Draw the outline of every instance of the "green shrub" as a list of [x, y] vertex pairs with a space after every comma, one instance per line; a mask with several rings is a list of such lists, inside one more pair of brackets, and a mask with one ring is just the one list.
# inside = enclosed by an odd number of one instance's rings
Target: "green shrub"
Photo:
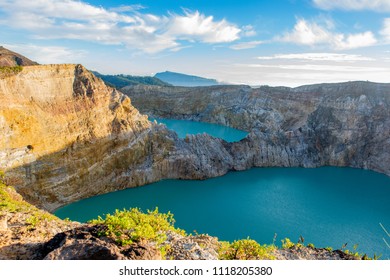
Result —
[[0, 171], [0, 213], [22, 213], [27, 214], [26, 224], [28, 230], [34, 230], [41, 222], [54, 220], [59, 218], [54, 216], [49, 213], [42, 211], [38, 209], [34, 206], [25, 201], [18, 195], [13, 187], [8, 186], [4, 181], [4, 172]]
[[294, 247], [295, 245], [296, 244], [292, 242], [289, 238], [284, 238], [286, 239], [281, 240], [282, 244], [282, 248], [285, 249], [290, 249]]
[[221, 246], [219, 250], [219, 259], [224, 260], [248, 260], [271, 259], [276, 259], [272, 254], [276, 247], [272, 245], [261, 245], [254, 240], [248, 239], [237, 240], [232, 243], [226, 242], [221, 242]]
[[0, 66], [0, 78], [2, 78], [12, 76], [17, 74], [22, 71], [23, 67], [21, 66], [15, 66], [11, 67], [5, 66]]
[[128, 245], [134, 242], [149, 241], [156, 243], [158, 245], [162, 244], [167, 239], [166, 232], [170, 231], [176, 232], [182, 235], [185, 235], [184, 231], [174, 228], [174, 222], [173, 215], [169, 212], [165, 214], [158, 212], [158, 208], [152, 211], [148, 210], [147, 213], [143, 213], [139, 208], [133, 208], [129, 210], [121, 210], [123, 211], [116, 210], [113, 215], [109, 214], [106, 215], [105, 219], [100, 217], [89, 222], [98, 225], [102, 225], [103, 230], [99, 234], [112, 238], [118, 245]]

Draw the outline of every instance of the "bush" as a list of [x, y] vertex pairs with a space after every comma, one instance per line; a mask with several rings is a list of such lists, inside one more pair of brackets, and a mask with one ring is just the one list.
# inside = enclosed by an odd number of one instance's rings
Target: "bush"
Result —
[[33, 230], [42, 223], [48, 221], [54, 220], [58, 218], [46, 212], [40, 210], [35, 207], [22, 199], [21, 195], [18, 195], [13, 187], [7, 185], [4, 181], [4, 172], [0, 171], [0, 215], [3, 213], [21, 213], [26, 214], [26, 220], [27, 230]]
[[21, 66], [7, 67], [9, 66], [0, 66], [0, 78], [2, 78], [12, 76], [17, 74], [22, 71], [23, 67]]
[[327, 252], [332, 252], [333, 250], [333, 248], [331, 247], [326, 247], [325, 250], [329, 251]]
[[92, 224], [101, 225], [103, 226], [100, 234], [112, 238], [118, 245], [128, 245], [134, 242], [150, 241], [155, 243], [158, 245], [162, 244], [167, 239], [166, 232], [170, 231], [176, 232], [180, 234], [185, 235], [184, 231], [174, 228], [174, 222], [173, 215], [169, 211], [167, 214], [159, 213], [157, 208], [152, 211], [148, 210], [147, 213], [143, 213], [139, 208], [133, 208], [129, 210], [121, 210], [123, 211], [116, 210], [113, 215], [107, 214], [104, 220], [99, 215], [98, 219], [90, 221]]
[[281, 240], [282, 244], [282, 248], [285, 249], [290, 249], [294, 247], [295, 245], [296, 244], [292, 242], [289, 238], [284, 238], [286, 239]]
[[219, 252], [219, 259], [224, 260], [248, 260], [271, 259], [276, 259], [271, 253], [275, 250], [275, 246], [271, 245], [261, 245], [254, 240], [249, 239], [244, 239], [236, 241], [232, 243], [226, 242], [221, 242], [221, 246]]
[[5, 175], [4, 171], [0, 170], [0, 184], [5, 184], [4, 181]]

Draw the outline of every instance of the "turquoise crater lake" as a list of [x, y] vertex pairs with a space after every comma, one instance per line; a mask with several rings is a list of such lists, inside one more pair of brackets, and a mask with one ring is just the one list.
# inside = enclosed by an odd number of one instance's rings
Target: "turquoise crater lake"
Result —
[[60, 217], [83, 222], [123, 208], [139, 207], [144, 210], [158, 207], [160, 212], [172, 211], [176, 220], [176, 226], [190, 232], [207, 233], [217, 237], [221, 240], [235, 240], [249, 237], [261, 243], [272, 243], [276, 232], [278, 241], [286, 237], [297, 243], [299, 236], [305, 237], [305, 244], [312, 243], [318, 247], [331, 247], [338, 250], [343, 244], [348, 243], [347, 250], [358, 244], [357, 251], [366, 253], [371, 257], [375, 254], [382, 255], [381, 259], [390, 259], [390, 251], [384, 240], [390, 243], [390, 239], [379, 225], [381, 222], [389, 231], [390, 225], [390, 177], [372, 171], [349, 168], [323, 167], [314, 169], [294, 168], [256, 168], [240, 172], [231, 172], [223, 176], [202, 181], [188, 180], [166, 180], [141, 187], [114, 192], [78, 201], [57, 210], [55, 214]]
[[179, 120], [156, 118], [151, 119], [155, 120], [159, 123], [162, 123], [166, 125], [168, 129], [174, 130], [180, 138], [185, 138], [187, 134], [191, 134], [206, 133], [214, 137], [221, 138], [228, 142], [233, 142], [238, 141], [246, 137], [248, 133], [244, 131], [221, 125], [208, 123], [191, 121], [187, 120]]

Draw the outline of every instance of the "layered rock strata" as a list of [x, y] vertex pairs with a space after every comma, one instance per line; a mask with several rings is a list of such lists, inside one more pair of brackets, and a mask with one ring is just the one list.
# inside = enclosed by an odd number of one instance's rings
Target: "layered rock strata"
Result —
[[16, 187], [17, 191], [28, 201], [51, 212], [61, 206], [80, 199], [129, 187], [139, 186], [166, 178], [201, 179], [222, 175], [231, 169], [233, 158], [225, 148], [224, 141], [205, 135], [184, 140], [178, 138], [176, 134], [163, 126], [151, 123], [133, 107], [129, 98], [116, 90], [107, 86], [81, 65], [46, 65], [25, 67], [19, 73], [0, 79], [0, 130], [2, 134], [0, 141], [0, 169], [7, 173], [7, 183]]
[[8, 183], [14, 185], [27, 200], [50, 210], [65, 203], [114, 189], [119, 185], [117, 180], [122, 169], [136, 163], [146, 151], [142, 149], [142, 139], [146, 138], [151, 128], [146, 116], [141, 115], [131, 104], [130, 99], [114, 89], [105, 86], [105, 84], [80, 65], [46, 65], [24, 67], [20, 73], [0, 80], [0, 130], [2, 134], [0, 141], [0, 169], [6, 170]]

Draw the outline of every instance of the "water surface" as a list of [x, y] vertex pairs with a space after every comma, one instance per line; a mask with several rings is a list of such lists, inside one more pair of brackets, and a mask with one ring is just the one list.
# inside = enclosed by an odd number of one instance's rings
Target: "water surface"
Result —
[[189, 233], [194, 231], [219, 237], [220, 240], [233, 240], [250, 237], [261, 243], [272, 243], [274, 234], [277, 233], [277, 240], [287, 237], [297, 243], [299, 236], [305, 237], [305, 243], [313, 243], [320, 248], [330, 246], [337, 249], [347, 242], [349, 250], [358, 243], [357, 250], [368, 254], [372, 257], [374, 253], [382, 255], [382, 259], [390, 259], [390, 249], [386, 247], [383, 238], [390, 240], [378, 224], [382, 223], [389, 231], [390, 225], [390, 177], [370, 171], [348, 168], [324, 167], [315, 169], [291, 168], [256, 168], [246, 171], [229, 173], [224, 176], [203, 181], [167, 180], [141, 187], [111, 193], [86, 199], [61, 208], [55, 214], [62, 218], [68, 217], [72, 220], [83, 222], [106, 213], [112, 213], [116, 209], [139, 207], [144, 210], [159, 207], [160, 212], [170, 211], [174, 214], [177, 226], [184, 229]]
[[198, 122], [186, 120], [178, 120], [157, 118], [153, 118], [152, 121], [155, 120], [160, 123], [165, 124], [169, 129], [173, 130], [177, 133], [180, 138], [185, 138], [187, 134], [191, 134], [206, 133], [212, 136], [223, 139], [228, 142], [233, 142], [238, 141], [246, 137], [248, 133], [244, 131], [221, 125], [209, 123], [202, 122]]

